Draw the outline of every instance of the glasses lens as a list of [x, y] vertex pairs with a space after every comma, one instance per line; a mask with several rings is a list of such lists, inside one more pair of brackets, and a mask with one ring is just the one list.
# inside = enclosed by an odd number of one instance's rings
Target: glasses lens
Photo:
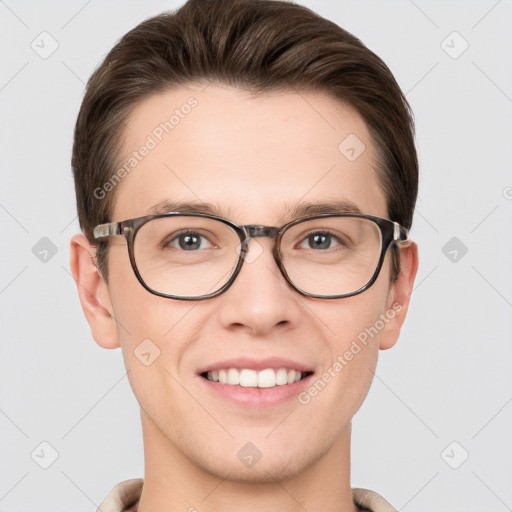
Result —
[[240, 240], [236, 232], [223, 222], [208, 218], [188, 216], [170, 216], [153, 219], [144, 224], [137, 233], [134, 243], [134, 255], [137, 268], [142, 279], [149, 288], [156, 292], [184, 297], [192, 297], [206, 295], [216, 292], [227, 282], [233, 273], [239, 257], [237, 250]]
[[306, 292], [317, 295], [341, 295], [351, 293], [365, 286], [370, 280], [376, 271], [380, 257], [382, 241], [381, 232], [377, 224], [368, 219], [353, 217], [324, 217], [299, 223], [290, 227], [284, 234], [281, 241], [281, 259], [289, 277], [296, 286]]

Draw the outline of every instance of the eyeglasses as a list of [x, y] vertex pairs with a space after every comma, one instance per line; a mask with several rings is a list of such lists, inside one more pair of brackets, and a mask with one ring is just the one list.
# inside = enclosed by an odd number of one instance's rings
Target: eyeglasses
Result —
[[378, 277], [388, 248], [406, 241], [408, 233], [404, 227], [388, 219], [365, 214], [320, 214], [296, 219], [279, 228], [259, 225], [238, 225], [225, 218], [201, 213], [168, 212], [123, 221], [98, 225], [94, 230], [95, 240], [113, 236], [124, 236], [127, 242], [129, 257], [134, 272], [141, 285], [152, 294], [177, 300], [201, 300], [214, 297], [226, 291], [233, 283], [247, 258], [250, 239], [258, 237], [274, 238], [273, 256], [282, 274], [291, 287], [304, 296], [328, 299], [344, 298], [358, 294], [368, 289]]

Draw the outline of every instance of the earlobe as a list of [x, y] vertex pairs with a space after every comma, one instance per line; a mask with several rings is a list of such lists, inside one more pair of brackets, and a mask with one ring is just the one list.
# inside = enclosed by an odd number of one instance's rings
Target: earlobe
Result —
[[379, 347], [382, 351], [394, 346], [398, 340], [401, 328], [405, 320], [418, 267], [418, 248], [416, 242], [410, 241], [407, 245], [401, 248], [401, 271], [396, 281], [391, 285], [386, 306], [386, 316], [390, 319], [385, 328], [381, 332]]
[[73, 236], [70, 242], [70, 265], [72, 274], [76, 284], [79, 297], [84, 313], [91, 329], [92, 336], [101, 347], [110, 349], [119, 347], [120, 345], [117, 334], [116, 324], [108, 288], [104, 280], [95, 265], [95, 249], [89, 242], [85, 236], [80, 234]]

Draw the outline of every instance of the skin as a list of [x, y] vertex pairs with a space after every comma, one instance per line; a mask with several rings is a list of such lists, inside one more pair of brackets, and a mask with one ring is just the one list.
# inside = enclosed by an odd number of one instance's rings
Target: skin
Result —
[[[234, 284], [223, 294], [209, 300], [190, 302], [165, 299], [149, 293], [138, 282], [130, 265], [124, 237], [111, 237], [108, 286], [94, 267], [94, 249], [82, 234], [73, 236], [71, 243], [71, 266], [84, 312], [96, 343], [107, 349], [121, 347], [131, 386], [140, 405], [145, 455], [145, 481], [138, 512], [154, 510], [245, 511], [296, 510], [355, 511], [350, 488], [350, 453], [351, 419], [362, 403], [370, 386], [380, 350], [394, 346], [405, 318], [418, 264], [417, 245], [413, 242], [401, 249], [402, 270], [399, 279], [391, 285], [389, 250], [376, 283], [364, 293], [345, 299], [326, 300], [304, 297], [287, 285], [271, 255], [272, 239], [258, 238], [262, 252], [250, 264], [246, 263]], [[127, 155], [141, 146], [152, 130], [193, 94], [199, 104], [116, 187], [112, 222], [147, 215], [154, 204], [166, 199], [210, 202], [219, 205], [219, 214], [237, 223], [280, 226], [287, 222], [287, 206], [300, 200], [310, 202], [344, 199], [355, 203], [362, 212], [387, 218], [386, 199], [378, 184], [374, 166], [376, 152], [365, 123], [354, 110], [320, 92], [266, 94], [257, 98], [227, 86], [199, 84], [151, 96], [133, 110], [123, 144]], [[291, 358], [314, 367], [317, 378], [346, 352], [357, 335], [392, 307], [394, 301], [403, 306], [375, 337], [305, 406], [294, 397], [280, 405], [261, 409], [237, 406], [211, 393], [196, 373], [199, 366], [242, 355], [260, 358], [274, 355]], [[352, 163], [337, 148], [348, 134], [357, 134], [367, 149]], [[150, 366], [143, 365], [132, 352], [147, 337], [162, 351]], [[249, 441], [263, 454], [251, 469], [240, 462], [236, 452]], [[258, 247], [251, 241], [251, 251]]]

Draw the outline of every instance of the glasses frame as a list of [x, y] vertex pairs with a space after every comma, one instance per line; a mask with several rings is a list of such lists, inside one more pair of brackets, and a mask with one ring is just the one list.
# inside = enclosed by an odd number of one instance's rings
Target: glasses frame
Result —
[[[99, 240], [112, 236], [124, 236], [127, 242], [129, 257], [132, 268], [139, 282], [148, 292], [161, 297], [178, 300], [203, 300], [215, 297], [223, 293], [232, 285], [242, 268], [251, 238], [268, 237], [275, 240], [272, 252], [275, 261], [281, 273], [289, 285], [300, 294], [307, 297], [325, 299], [336, 299], [350, 297], [364, 292], [374, 284], [381, 270], [387, 250], [392, 246], [408, 242], [408, 230], [396, 222], [380, 217], [367, 214], [353, 213], [329, 213], [317, 214], [298, 218], [280, 227], [274, 227], [262, 225], [239, 225], [223, 217], [202, 213], [176, 212], [165, 212], [122, 221], [102, 224], [95, 227], [93, 233], [95, 239]], [[219, 221], [231, 227], [237, 234], [240, 240], [240, 250], [237, 264], [230, 278], [221, 288], [214, 292], [206, 295], [187, 297], [168, 294], [154, 290], [145, 283], [138, 269], [135, 259], [134, 248], [135, 238], [140, 228], [151, 220], [170, 216], [195, 217], [200, 217]], [[303, 222], [325, 217], [349, 217], [366, 219], [375, 223], [381, 231], [381, 252], [375, 272], [367, 283], [357, 290], [345, 294], [335, 295], [322, 295], [309, 293], [296, 286], [288, 276], [281, 259], [280, 244], [284, 233], [291, 227]]]

